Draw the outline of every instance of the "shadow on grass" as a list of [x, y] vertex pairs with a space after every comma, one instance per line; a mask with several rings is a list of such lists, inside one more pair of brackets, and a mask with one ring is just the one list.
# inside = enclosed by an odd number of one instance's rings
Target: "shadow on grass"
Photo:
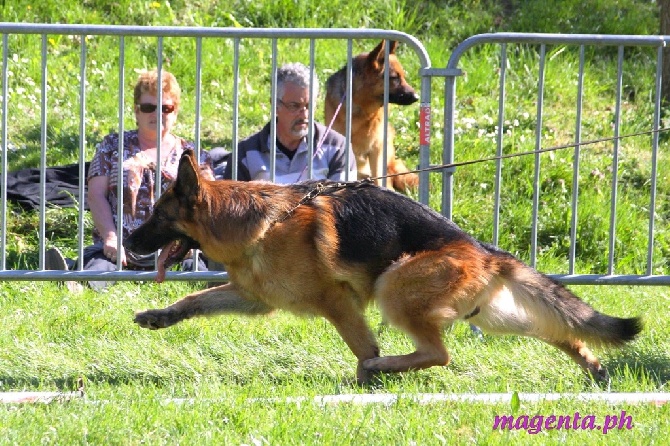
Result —
[[79, 381], [80, 377], [74, 377], [51, 379], [47, 379], [35, 377], [24, 377], [18, 378], [10, 376], [0, 376], [0, 383], [2, 383], [2, 388], [0, 391], [34, 391], [37, 389], [41, 389], [45, 391], [54, 391], [67, 392], [79, 390]]
[[2, 383], [2, 391], [12, 391], [21, 390], [32, 391], [36, 389], [42, 389], [48, 391], [58, 391], [65, 392], [78, 390], [80, 379], [83, 379], [84, 386], [101, 383], [112, 386], [122, 386], [126, 385], [147, 386], [157, 389], [164, 388], [171, 388], [174, 384], [174, 378], [155, 375], [150, 375], [142, 373], [132, 374], [126, 374], [117, 377], [104, 373], [89, 373], [73, 377], [48, 379], [37, 377], [26, 377], [0, 376], [0, 383]]
[[[47, 160], [47, 166], [55, 166], [77, 162], [79, 158], [79, 151], [80, 137], [78, 133], [74, 132], [61, 131], [58, 127], [51, 125], [46, 128]], [[40, 126], [35, 126], [23, 132], [23, 138], [20, 150], [17, 150], [8, 152], [8, 160], [9, 170], [12, 171], [28, 168], [35, 168], [40, 166], [41, 155], [42, 151], [42, 131]], [[101, 138], [98, 132], [86, 134], [86, 141], [98, 142]]]
[[[411, 379], [415, 386], [430, 388], [434, 391], [430, 378], [404, 374], [380, 374], [370, 384], [360, 387], [356, 384], [354, 376], [346, 377], [331, 375], [324, 371], [319, 371], [261, 376], [251, 371], [247, 374], [225, 374], [219, 377], [222, 384], [244, 387], [263, 381], [273, 386], [288, 387], [301, 386], [314, 387], [323, 387], [337, 389], [335, 393], [348, 392], [359, 389], [369, 392], [374, 392], [396, 387], [406, 380]], [[78, 381], [83, 378], [85, 384], [103, 383], [112, 386], [134, 385], [147, 386], [155, 389], [170, 388], [174, 385], [175, 376], [161, 376], [145, 372], [126, 373], [115, 376], [105, 373], [88, 373], [74, 377], [47, 379], [38, 377], [28, 377], [0, 376], [0, 382], [4, 391], [13, 391], [17, 389], [43, 389], [66, 392], [78, 390]], [[612, 377], [622, 377], [627, 381], [639, 382], [661, 390], [670, 379], [670, 358], [659, 354], [643, 354], [628, 357], [622, 356], [609, 359], [605, 365]], [[593, 386], [598, 385], [584, 375], [584, 392], [593, 391]], [[183, 376], [185, 382], [197, 377]]]
[[639, 381], [646, 380], [655, 384], [658, 389], [663, 388], [670, 380], [670, 359], [662, 353], [652, 352], [636, 352], [635, 354], [625, 355], [624, 354], [614, 357], [608, 359], [605, 364], [611, 376], [622, 375], [620, 376], [629, 377], [633, 380]]

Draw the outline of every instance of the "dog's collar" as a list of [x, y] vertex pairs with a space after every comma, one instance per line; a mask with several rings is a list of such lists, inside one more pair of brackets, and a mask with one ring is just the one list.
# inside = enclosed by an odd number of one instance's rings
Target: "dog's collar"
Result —
[[317, 182], [299, 201], [296, 205], [270, 224], [271, 227], [278, 223], [281, 223], [288, 219], [294, 213], [297, 208], [313, 200], [313, 199], [329, 190], [337, 189], [341, 189], [349, 187], [359, 187], [363, 185], [369, 185], [373, 184], [372, 180], [368, 179], [349, 182]]

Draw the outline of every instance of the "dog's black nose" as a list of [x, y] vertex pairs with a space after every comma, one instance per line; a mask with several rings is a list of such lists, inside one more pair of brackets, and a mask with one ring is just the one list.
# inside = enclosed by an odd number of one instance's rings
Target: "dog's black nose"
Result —
[[414, 103], [418, 101], [419, 97], [413, 89], [412, 91], [396, 92], [389, 94], [389, 102], [399, 105], [409, 105]]
[[410, 105], [418, 101], [419, 100], [419, 96], [414, 92], [410, 92], [412, 93], [403, 94], [399, 99], [398, 105]]

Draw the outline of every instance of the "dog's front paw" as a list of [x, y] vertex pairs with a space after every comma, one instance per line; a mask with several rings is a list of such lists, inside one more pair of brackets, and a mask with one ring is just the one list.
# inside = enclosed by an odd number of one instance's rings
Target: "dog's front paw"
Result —
[[171, 320], [170, 313], [166, 310], [146, 310], [148, 311], [140, 312], [135, 314], [134, 322], [144, 328], [152, 329], [152, 330], [169, 327], [175, 323]]

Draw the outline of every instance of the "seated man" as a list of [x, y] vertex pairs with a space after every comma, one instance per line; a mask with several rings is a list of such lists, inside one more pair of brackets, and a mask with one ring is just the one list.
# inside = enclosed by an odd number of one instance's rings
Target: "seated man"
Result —
[[[292, 63], [281, 66], [277, 72], [276, 147], [275, 170], [274, 181], [278, 183], [291, 183], [309, 179], [308, 165], [309, 155], [307, 136], [309, 128], [308, 116], [310, 97], [318, 97], [318, 80], [310, 89], [310, 71], [304, 64]], [[348, 179], [353, 181], [357, 179], [356, 162], [350, 145], [348, 148], [344, 137], [332, 129], [328, 130], [323, 124], [313, 122], [313, 137], [312, 178], [342, 181]], [[268, 122], [260, 131], [239, 142], [238, 147], [237, 180], [245, 181], [260, 180], [271, 181], [270, 162], [272, 143], [270, 139], [271, 126]], [[232, 180], [233, 165], [228, 162], [223, 177]], [[346, 155], [349, 151], [348, 165]]]
[[[285, 184], [310, 179], [308, 168], [309, 154], [307, 137], [309, 129], [308, 116], [310, 97], [318, 97], [318, 82], [315, 76], [315, 84], [310, 90], [310, 71], [304, 64], [292, 63], [281, 66], [277, 72], [277, 84], [276, 135], [275, 182]], [[313, 137], [312, 178], [341, 181], [357, 179], [356, 162], [350, 144], [347, 148], [345, 138], [337, 132], [317, 122], [313, 122]], [[260, 131], [239, 142], [238, 147], [237, 180], [244, 181], [260, 180], [271, 181], [271, 124], [267, 123]], [[233, 165], [229, 161], [223, 175], [223, 179], [232, 179]], [[224, 271], [224, 266], [216, 262], [210, 261], [209, 270]], [[210, 287], [218, 283], [209, 283]]]

